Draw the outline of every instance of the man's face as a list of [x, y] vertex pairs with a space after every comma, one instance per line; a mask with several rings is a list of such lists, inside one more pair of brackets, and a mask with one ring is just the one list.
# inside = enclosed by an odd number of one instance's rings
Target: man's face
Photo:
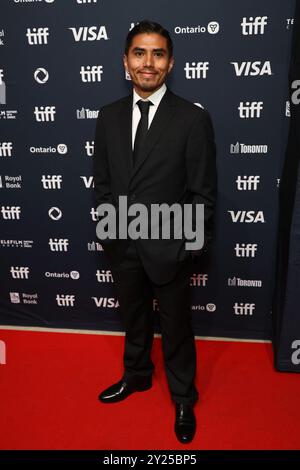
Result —
[[135, 36], [129, 49], [128, 54], [123, 56], [124, 65], [125, 69], [130, 75], [135, 90], [142, 98], [146, 98], [158, 89], [164, 82], [168, 73], [171, 71], [174, 61], [173, 57], [169, 57], [166, 38], [156, 33], [143, 33]]

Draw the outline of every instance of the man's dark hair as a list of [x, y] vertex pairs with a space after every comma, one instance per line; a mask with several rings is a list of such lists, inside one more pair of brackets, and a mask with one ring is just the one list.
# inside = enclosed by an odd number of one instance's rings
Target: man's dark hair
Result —
[[125, 54], [128, 55], [128, 52], [131, 45], [134, 37], [139, 34], [148, 33], [155, 33], [160, 35], [166, 38], [169, 57], [173, 57], [173, 45], [172, 40], [168, 31], [164, 27], [157, 23], [147, 20], [142, 20], [130, 30], [127, 36], [125, 46]]

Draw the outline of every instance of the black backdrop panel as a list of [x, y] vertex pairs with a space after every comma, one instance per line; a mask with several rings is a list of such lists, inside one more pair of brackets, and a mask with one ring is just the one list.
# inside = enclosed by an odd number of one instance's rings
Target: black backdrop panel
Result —
[[193, 295], [192, 305], [195, 333], [203, 335], [269, 339], [271, 335], [271, 305], [277, 225], [278, 189], [289, 124], [288, 93], [288, 72], [295, 1], [266, 0], [236, 1], [211, 0], [207, 2], [173, 0], [131, 1], [15, 1], [1, 0], [0, 28], [0, 120], [1, 208], [0, 263], [1, 285], [0, 324], [27, 325], [108, 330], [120, 330], [119, 309], [108, 264], [95, 235], [96, 220], [92, 197], [92, 158], [97, 111], [101, 106], [127, 94], [131, 86], [124, 73], [122, 62], [124, 39], [132, 25], [147, 17], [163, 24], [172, 33], [175, 49], [175, 67], [168, 83], [174, 92], [209, 109], [214, 123], [218, 153], [219, 191], [214, 245], [211, 257], [200, 261], [191, 280]]

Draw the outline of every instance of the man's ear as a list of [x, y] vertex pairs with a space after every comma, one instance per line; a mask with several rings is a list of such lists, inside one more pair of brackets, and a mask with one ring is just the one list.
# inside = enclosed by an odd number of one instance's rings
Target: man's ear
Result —
[[125, 53], [123, 56], [123, 62], [125, 70], [128, 72], [127, 56]]
[[170, 73], [174, 65], [174, 57], [171, 57], [169, 64], [168, 73]]

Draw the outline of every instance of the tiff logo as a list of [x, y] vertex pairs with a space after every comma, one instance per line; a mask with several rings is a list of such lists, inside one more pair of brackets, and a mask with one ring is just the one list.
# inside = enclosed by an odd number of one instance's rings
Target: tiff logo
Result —
[[235, 315], [239, 315], [252, 316], [255, 309], [255, 304], [253, 303], [238, 303], [236, 302], [233, 307]]
[[98, 213], [97, 211], [93, 206], [90, 211], [92, 221], [96, 221], [95, 222], [99, 220]]
[[255, 102], [251, 102], [247, 101], [248, 102], [240, 102], [240, 104], [238, 108], [239, 110], [239, 114], [240, 118], [247, 118], [245, 119], [252, 118], [260, 118], [261, 114], [261, 112], [263, 109], [263, 103], [262, 101], [258, 102], [254, 101]]
[[68, 251], [68, 247], [69, 243], [68, 239], [61, 239], [53, 238], [55, 239], [50, 238], [49, 241], [50, 250], [53, 251]]
[[85, 66], [87, 67], [81, 66], [81, 68], [80, 73], [82, 82], [86, 83], [87, 82], [100, 82], [101, 80], [101, 76], [103, 73], [103, 66], [101, 65], [96, 65], [94, 66]]
[[265, 30], [265, 26], [267, 25], [267, 21], [268, 17], [266, 16], [262, 16], [264, 17], [257, 16], [259, 17], [249, 17], [248, 22], [246, 17], [243, 17], [243, 20], [241, 24], [242, 30], [242, 34], [245, 35], [256, 35], [260, 34], [260, 35], [264, 34]]
[[249, 258], [250, 257], [254, 258], [256, 256], [257, 248], [258, 245], [256, 244], [247, 244], [243, 243], [241, 244], [237, 243], [234, 249], [235, 251], [236, 257], [245, 257]]
[[10, 271], [13, 279], [28, 279], [29, 275], [29, 268], [27, 267], [17, 267], [11, 266], [11, 267]]
[[4, 76], [4, 72], [3, 69], [0, 69], [0, 85], [2, 85], [4, 81], [3, 80]]
[[12, 151], [13, 145], [12, 147], [12, 142], [4, 142], [0, 143], [0, 156], [6, 156], [11, 157], [12, 155]]
[[97, 0], [77, 0], [77, 3], [80, 4], [86, 4], [97, 3]]
[[186, 73], [186, 79], [197, 79], [204, 78], [204, 80], [207, 76], [207, 72], [209, 69], [209, 62], [197, 62], [199, 63], [193, 62], [191, 64], [187, 62], [186, 61], [186, 65], [184, 69]]
[[94, 152], [94, 141], [86, 141], [85, 149], [86, 149], [87, 156], [93, 156]]
[[56, 297], [56, 301], [58, 306], [67, 307], [74, 307], [75, 297], [74, 295], [62, 294], [57, 294]]
[[62, 175], [42, 175], [41, 181], [42, 183], [43, 189], [61, 189], [62, 179]]
[[238, 190], [257, 190], [259, 182], [260, 182], [260, 176], [256, 175], [245, 176], [241, 176], [239, 175], [236, 180]]
[[21, 210], [20, 206], [1, 206], [1, 213], [4, 220], [14, 220], [18, 219], [19, 221], [20, 217]]
[[199, 274], [193, 274], [190, 278], [190, 286], [194, 287], [195, 286], [206, 286], [207, 284], [208, 276], [207, 274], [203, 274], [197, 273]]
[[6, 363], [6, 345], [4, 341], [2, 340], [0, 340], [0, 364], [5, 365]]
[[47, 27], [43, 28], [27, 28], [27, 32], [26, 34], [28, 41], [29, 45], [35, 45], [48, 44], [49, 29], [50, 28]]
[[34, 112], [35, 117], [37, 122], [46, 122], [53, 121], [55, 120], [56, 108], [55, 106], [43, 106], [37, 107], [36, 105]]
[[96, 277], [98, 282], [113, 282], [113, 279], [112, 274], [110, 270], [97, 270], [96, 273]]

